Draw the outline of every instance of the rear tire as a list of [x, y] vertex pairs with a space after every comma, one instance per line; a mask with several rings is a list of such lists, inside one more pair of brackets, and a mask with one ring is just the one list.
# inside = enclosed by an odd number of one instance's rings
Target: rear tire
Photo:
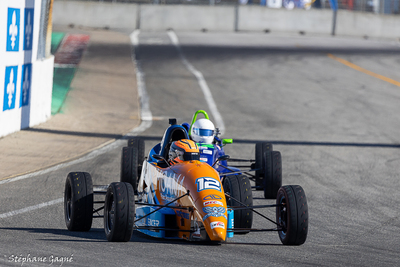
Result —
[[92, 179], [89, 173], [83, 172], [72, 172], [68, 174], [65, 185], [64, 200], [64, 208], [65, 220], [68, 230], [73, 231], [89, 231], [91, 228], [93, 217], [93, 186]]
[[271, 143], [265, 142], [257, 142], [255, 146], [255, 169], [261, 169], [255, 172], [256, 184], [256, 190], [262, 190], [263, 185], [263, 181], [265, 168], [265, 156], [264, 156], [266, 151], [272, 151], [273, 147]]
[[281, 241], [284, 245], [302, 245], [306, 240], [308, 232], [308, 207], [305, 193], [302, 187], [298, 185], [290, 185], [288, 186], [284, 186], [279, 189], [276, 202], [277, 203], [276, 214], [277, 223], [281, 225], [282, 230], [278, 231], [279, 237]]
[[138, 173], [138, 177], [140, 177], [143, 163], [144, 159], [144, 155], [145, 147], [144, 139], [136, 137], [134, 138], [130, 138], [128, 141], [128, 147], [132, 147], [137, 149], [137, 159]]
[[[249, 178], [245, 175], [231, 175], [225, 177], [223, 182], [224, 192], [229, 193], [232, 198], [226, 196], [227, 205], [228, 207], [235, 206], [244, 206], [240, 203], [242, 203], [247, 206], [253, 206], [253, 202], [251, 186]], [[241, 210], [234, 210], [234, 228], [251, 228], [253, 219], [253, 211], [249, 209], [245, 209]], [[240, 234], [245, 234], [250, 231], [244, 231], [242, 232], [234, 232]]]
[[122, 151], [121, 161], [121, 165], [120, 182], [125, 182], [131, 184], [133, 188], [135, 193], [137, 192], [137, 183], [138, 177], [139, 179], [138, 172], [137, 156], [138, 151], [136, 148], [132, 147], [124, 147]]
[[123, 183], [111, 183], [108, 187], [105, 199], [104, 216], [104, 227], [106, 235], [108, 241], [113, 242], [128, 242], [131, 238], [133, 230], [135, 211], [135, 199], [133, 189], [130, 183]]
[[281, 155], [279, 151], [266, 151], [265, 154], [265, 169], [263, 182], [264, 192], [264, 197], [267, 199], [276, 199], [278, 191], [282, 185], [282, 166]]

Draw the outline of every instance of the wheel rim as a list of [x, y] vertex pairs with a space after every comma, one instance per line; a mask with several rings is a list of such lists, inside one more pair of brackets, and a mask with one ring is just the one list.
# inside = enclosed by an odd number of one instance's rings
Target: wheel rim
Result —
[[107, 232], [110, 232], [112, 230], [113, 226], [114, 219], [115, 213], [115, 204], [113, 194], [110, 194], [108, 201], [107, 214], [106, 226]]
[[72, 206], [72, 192], [70, 184], [69, 184], [67, 188], [66, 197], [66, 218], [69, 222], [71, 220]]
[[281, 225], [282, 229], [280, 232], [281, 235], [286, 236], [287, 226], [287, 210], [286, 199], [283, 195], [280, 199], [279, 204], [280, 204], [279, 211], [279, 219], [278, 223]]

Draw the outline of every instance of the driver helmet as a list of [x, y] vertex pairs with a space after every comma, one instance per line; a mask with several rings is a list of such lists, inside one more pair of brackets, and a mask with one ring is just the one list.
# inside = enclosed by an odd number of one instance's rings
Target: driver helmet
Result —
[[212, 144], [213, 140], [214, 140], [215, 130], [214, 124], [208, 119], [199, 119], [193, 124], [191, 132], [191, 138], [197, 143], [201, 143]]
[[199, 149], [197, 145], [194, 141], [187, 139], [183, 139], [178, 141], [174, 141], [171, 145], [169, 152], [169, 161], [172, 162], [177, 163], [185, 161], [194, 160], [200, 160]]

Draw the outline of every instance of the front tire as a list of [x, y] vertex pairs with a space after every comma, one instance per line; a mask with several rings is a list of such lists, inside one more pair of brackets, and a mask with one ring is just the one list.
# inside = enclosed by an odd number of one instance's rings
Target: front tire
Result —
[[285, 245], [302, 245], [306, 240], [308, 232], [308, 207], [305, 193], [302, 187], [298, 185], [289, 185], [281, 187], [278, 191], [276, 203], [277, 204], [276, 213], [277, 223], [283, 228], [278, 232], [281, 242]]
[[[227, 205], [228, 207], [235, 206], [244, 206], [240, 203], [242, 203], [246, 206], [253, 206], [253, 202], [251, 186], [249, 178], [245, 175], [231, 175], [225, 177], [223, 182], [224, 192], [229, 193], [230, 197], [226, 196]], [[244, 209], [240, 210], [234, 210], [234, 228], [251, 228], [253, 219], [253, 211], [249, 209]], [[238, 234], [244, 234], [250, 232], [245, 230], [240, 232], [235, 232]]]
[[89, 173], [83, 172], [72, 172], [68, 174], [65, 185], [64, 200], [64, 208], [65, 220], [68, 230], [73, 231], [89, 231], [91, 228], [93, 217], [93, 186], [92, 179]]
[[135, 211], [135, 199], [133, 189], [131, 185], [132, 184], [119, 182], [120, 183], [111, 183], [108, 188], [105, 199], [104, 216], [104, 225], [106, 236], [108, 241], [113, 242], [128, 242], [131, 238], [133, 230]]

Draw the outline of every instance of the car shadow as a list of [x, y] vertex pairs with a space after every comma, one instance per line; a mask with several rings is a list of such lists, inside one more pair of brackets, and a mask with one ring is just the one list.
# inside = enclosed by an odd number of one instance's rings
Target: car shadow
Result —
[[26, 228], [0, 227], [0, 230], [19, 231], [24, 231], [28, 233], [35, 234], [51, 234], [57, 236], [70, 237], [69, 239], [47, 238], [42, 238], [38, 240], [42, 240], [63, 241], [84, 242], [106, 242], [107, 240], [105, 236], [104, 229], [98, 228], [92, 228], [90, 231], [86, 232], [68, 231], [67, 229], [47, 228]]
[[[11, 231], [24, 231], [30, 234], [38, 234], [53, 235], [53, 237], [39, 238], [35, 240], [49, 241], [90, 243], [88, 242], [108, 242], [105, 235], [103, 228], [93, 228], [89, 231], [85, 232], [70, 231], [66, 229], [50, 228], [40, 228], [4, 227], [0, 227], [0, 230]], [[142, 233], [137, 231], [133, 231], [132, 237], [129, 242], [138, 243], [150, 243], [167, 244], [180, 245], [209, 246], [232, 245], [247, 245], [280, 246], [281, 244], [266, 243], [242, 242], [226, 241], [220, 242], [200, 241], [196, 241], [192, 242], [180, 239], [164, 239], [148, 236]]]

